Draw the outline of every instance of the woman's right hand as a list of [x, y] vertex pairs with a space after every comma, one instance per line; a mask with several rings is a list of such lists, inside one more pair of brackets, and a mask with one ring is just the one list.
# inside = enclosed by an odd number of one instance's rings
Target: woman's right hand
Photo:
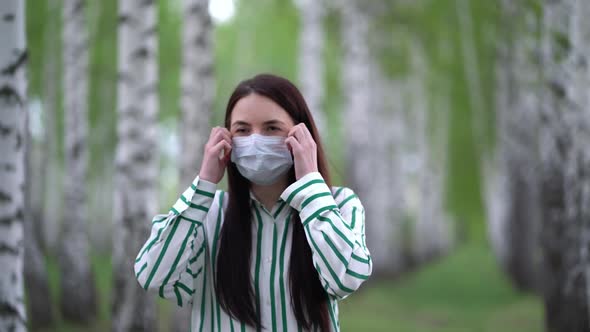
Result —
[[231, 145], [231, 133], [225, 128], [219, 126], [212, 128], [208, 142], [205, 144], [203, 157], [199, 175], [201, 179], [214, 183], [218, 183], [223, 177], [227, 165], [230, 159], [232, 146]]

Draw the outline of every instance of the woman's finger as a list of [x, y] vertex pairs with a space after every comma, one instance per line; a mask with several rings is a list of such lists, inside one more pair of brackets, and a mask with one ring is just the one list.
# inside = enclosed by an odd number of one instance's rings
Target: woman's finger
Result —
[[302, 134], [302, 129], [300, 125], [296, 125], [298, 126], [293, 127], [290, 133], [291, 133], [290, 137], [291, 136], [296, 138], [298, 142], [303, 143], [305, 139], [305, 136], [303, 132]]
[[219, 128], [220, 127], [216, 126], [212, 128], [210, 133], [209, 140], [212, 140], [215, 135], [217, 134]]
[[307, 127], [302, 123], [303, 125], [301, 130], [303, 134], [308, 140], [313, 141], [315, 142], [311, 133]]
[[301, 145], [294, 136], [290, 136], [284, 141], [293, 153], [298, 152], [301, 150]]
[[231, 136], [224, 132], [223, 130], [219, 129], [218, 129], [216, 133], [211, 140], [211, 143], [214, 145], [223, 140], [226, 141], [231, 144]]
[[221, 140], [212, 147], [210, 151], [213, 155], [219, 157], [222, 151], [222, 149], [225, 149], [225, 151], [230, 151], [231, 149], [231, 144], [224, 140]]

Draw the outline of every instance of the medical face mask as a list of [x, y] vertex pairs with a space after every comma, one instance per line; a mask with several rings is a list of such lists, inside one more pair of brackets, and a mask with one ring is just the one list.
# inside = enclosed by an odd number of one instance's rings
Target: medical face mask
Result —
[[290, 169], [293, 164], [293, 158], [285, 142], [286, 137], [274, 136], [265, 136], [257, 134], [253, 134], [243, 137], [234, 137], [231, 155], [231, 161], [235, 163], [241, 175], [257, 185], [269, 185], [274, 183], [286, 172]]

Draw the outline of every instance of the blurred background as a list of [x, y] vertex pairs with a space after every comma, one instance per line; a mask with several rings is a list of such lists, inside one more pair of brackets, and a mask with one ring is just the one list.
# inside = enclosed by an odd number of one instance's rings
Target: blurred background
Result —
[[[300, 87], [320, 128], [331, 169], [333, 184], [351, 186], [365, 204], [367, 245], [373, 257], [374, 273], [359, 291], [339, 304], [342, 331], [590, 331], [589, 314], [590, 174], [588, 90], [590, 46], [590, 3], [576, 0], [248, 0], [37, 0], [25, 2], [28, 100], [24, 281], [29, 325], [32, 331], [186, 331], [186, 316], [164, 300], [144, 296], [132, 274], [133, 258], [146, 240], [152, 215], [166, 212], [197, 174], [203, 147], [212, 126], [222, 125], [227, 99], [239, 81], [266, 71], [287, 77]], [[137, 320], [156, 323], [138, 328]]]

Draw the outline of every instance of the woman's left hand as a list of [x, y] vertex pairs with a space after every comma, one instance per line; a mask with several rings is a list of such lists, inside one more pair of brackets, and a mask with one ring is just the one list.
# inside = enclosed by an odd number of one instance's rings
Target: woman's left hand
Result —
[[309, 173], [318, 171], [317, 158], [317, 146], [310, 132], [304, 123], [300, 123], [292, 127], [287, 136], [285, 142], [290, 149], [294, 157], [295, 175], [297, 180], [301, 178]]

